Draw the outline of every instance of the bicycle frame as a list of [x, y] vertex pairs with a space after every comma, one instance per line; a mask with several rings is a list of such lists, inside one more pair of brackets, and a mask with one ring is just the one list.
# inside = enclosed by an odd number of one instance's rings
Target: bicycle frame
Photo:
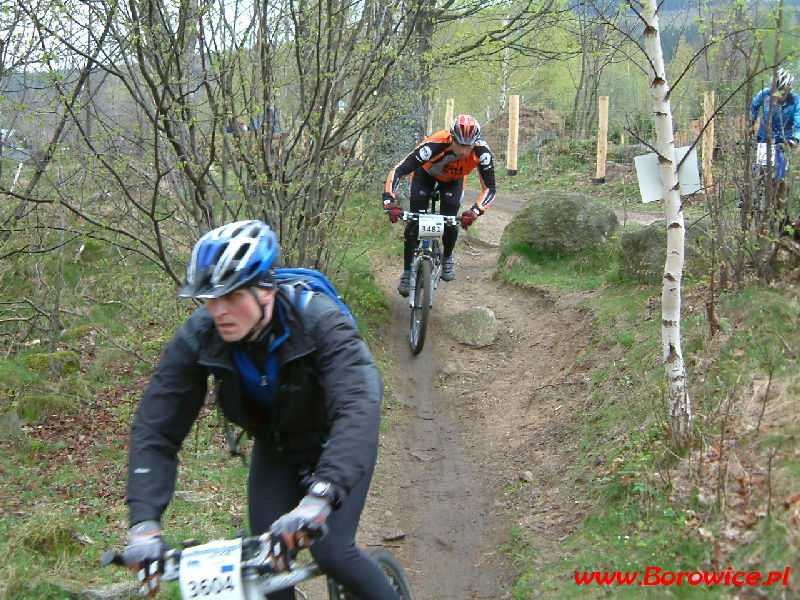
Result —
[[400, 219], [407, 221], [416, 221], [420, 243], [415, 250], [411, 266], [411, 275], [409, 285], [409, 304], [411, 317], [409, 335], [410, 348], [413, 355], [418, 355], [424, 346], [430, 311], [433, 307], [434, 293], [440, 283], [442, 268], [442, 251], [440, 242], [444, 233], [445, 226], [454, 226], [458, 223], [459, 217], [442, 215], [434, 212], [428, 213], [423, 211], [418, 213], [404, 212]]
[[[414, 308], [417, 269], [419, 261], [428, 261], [431, 266], [431, 284], [430, 306], [433, 307], [434, 293], [440, 283], [442, 267], [441, 234], [421, 239], [419, 245], [416, 249], [411, 266], [411, 276], [409, 300], [409, 307]], [[443, 225], [452, 226], [457, 225], [458, 217], [441, 215], [434, 213], [423, 212], [418, 213], [404, 212], [400, 218], [404, 221], [419, 221], [420, 217], [431, 216], [439, 216]]]

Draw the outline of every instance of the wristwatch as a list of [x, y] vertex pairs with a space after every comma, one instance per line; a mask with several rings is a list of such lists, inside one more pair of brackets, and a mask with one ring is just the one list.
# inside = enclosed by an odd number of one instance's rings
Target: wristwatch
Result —
[[336, 505], [336, 491], [334, 486], [329, 482], [321, 480], [317, 480], [310, 485], [308, 489], [308, 494], [312, 496], [324, 498], [328, 500], [332, 505]]

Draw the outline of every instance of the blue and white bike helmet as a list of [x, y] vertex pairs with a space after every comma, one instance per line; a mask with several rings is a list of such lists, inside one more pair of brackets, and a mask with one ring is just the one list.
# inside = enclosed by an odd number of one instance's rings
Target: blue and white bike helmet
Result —
[[275, 286], [273, 276], [274, 267], [280, 266], [280, 249], [276, 234], [266, 223], [256, 220], [236, 222], [213, 229], [201, 237], [194, 246], [187, 270], [186, 281], [179, 292], [179, 296], [206, 299], [218, 298], [243, 287], [256, 286], [271, 289]]
[[778, 68], [775, 77], [775, 88], [778, 92], [783, 93], [788, 89], [793, 88], [794, 76], [790, 72], [782, 68]]

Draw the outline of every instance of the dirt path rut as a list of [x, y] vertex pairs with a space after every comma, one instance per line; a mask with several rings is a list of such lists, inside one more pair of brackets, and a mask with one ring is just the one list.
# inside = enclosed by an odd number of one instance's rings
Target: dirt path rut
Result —
[[[522, 199], [500, 197], [478, 223], [482, 244], [461, 235], [456, 250], [457, 279], [438, 288], [429, 335], [421, 355], [413, 358], [408, 348], [409, 305], [395, 291], [401, 269], [399, 256], [377, 270], [390, 302], [392, 323], [389, 353], [394, 363], [386, 382], [399, 402], [393, 405], [393, 424], [384, 434], [375, 483], [363, 518], [360, 542], [366, 545], [385, 545], [401, 559], [409, 574], [418, 600], [508, 599], [516, 575], [513, 563], [500, 549], [510, 544], [509, 529], [515, 522], [533, 534], [531, 541], [540, 553], [558, 552], [559, 543], [570, 533], [587, 504], [573, 492], [573, 457], [568, 426], [587, 396], [586, 371], [575, 360], [585, 346], [588, 319], [581, 294], [559, 297], [514, 288], [493, 278], [498, 258], [497, 241]], [[498, 341], [486, 348], [472, 348], [453, 341], [441, 328], [441, 320], [465, 308], [483, 305], [492, 309], [499, 322]]]

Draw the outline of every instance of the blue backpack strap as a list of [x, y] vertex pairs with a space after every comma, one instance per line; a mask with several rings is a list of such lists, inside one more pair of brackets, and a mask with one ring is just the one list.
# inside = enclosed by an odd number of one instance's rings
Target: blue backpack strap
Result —
[[[345, 315], [349, 317], [355, 327], [356, 323], [349, 309], [341, 299], [335, 287], [324, 274], [317, 270], [302, 268], [280, 268], [275, 270], [275, 279], [280, 282], [295, 283], [291, 286], [296, 296], [292, 299], [301, 310], [305, 309], [314, 292], [324, 293], [335, 301]], [[301, 288], [298, 295], [297, 287]]]

